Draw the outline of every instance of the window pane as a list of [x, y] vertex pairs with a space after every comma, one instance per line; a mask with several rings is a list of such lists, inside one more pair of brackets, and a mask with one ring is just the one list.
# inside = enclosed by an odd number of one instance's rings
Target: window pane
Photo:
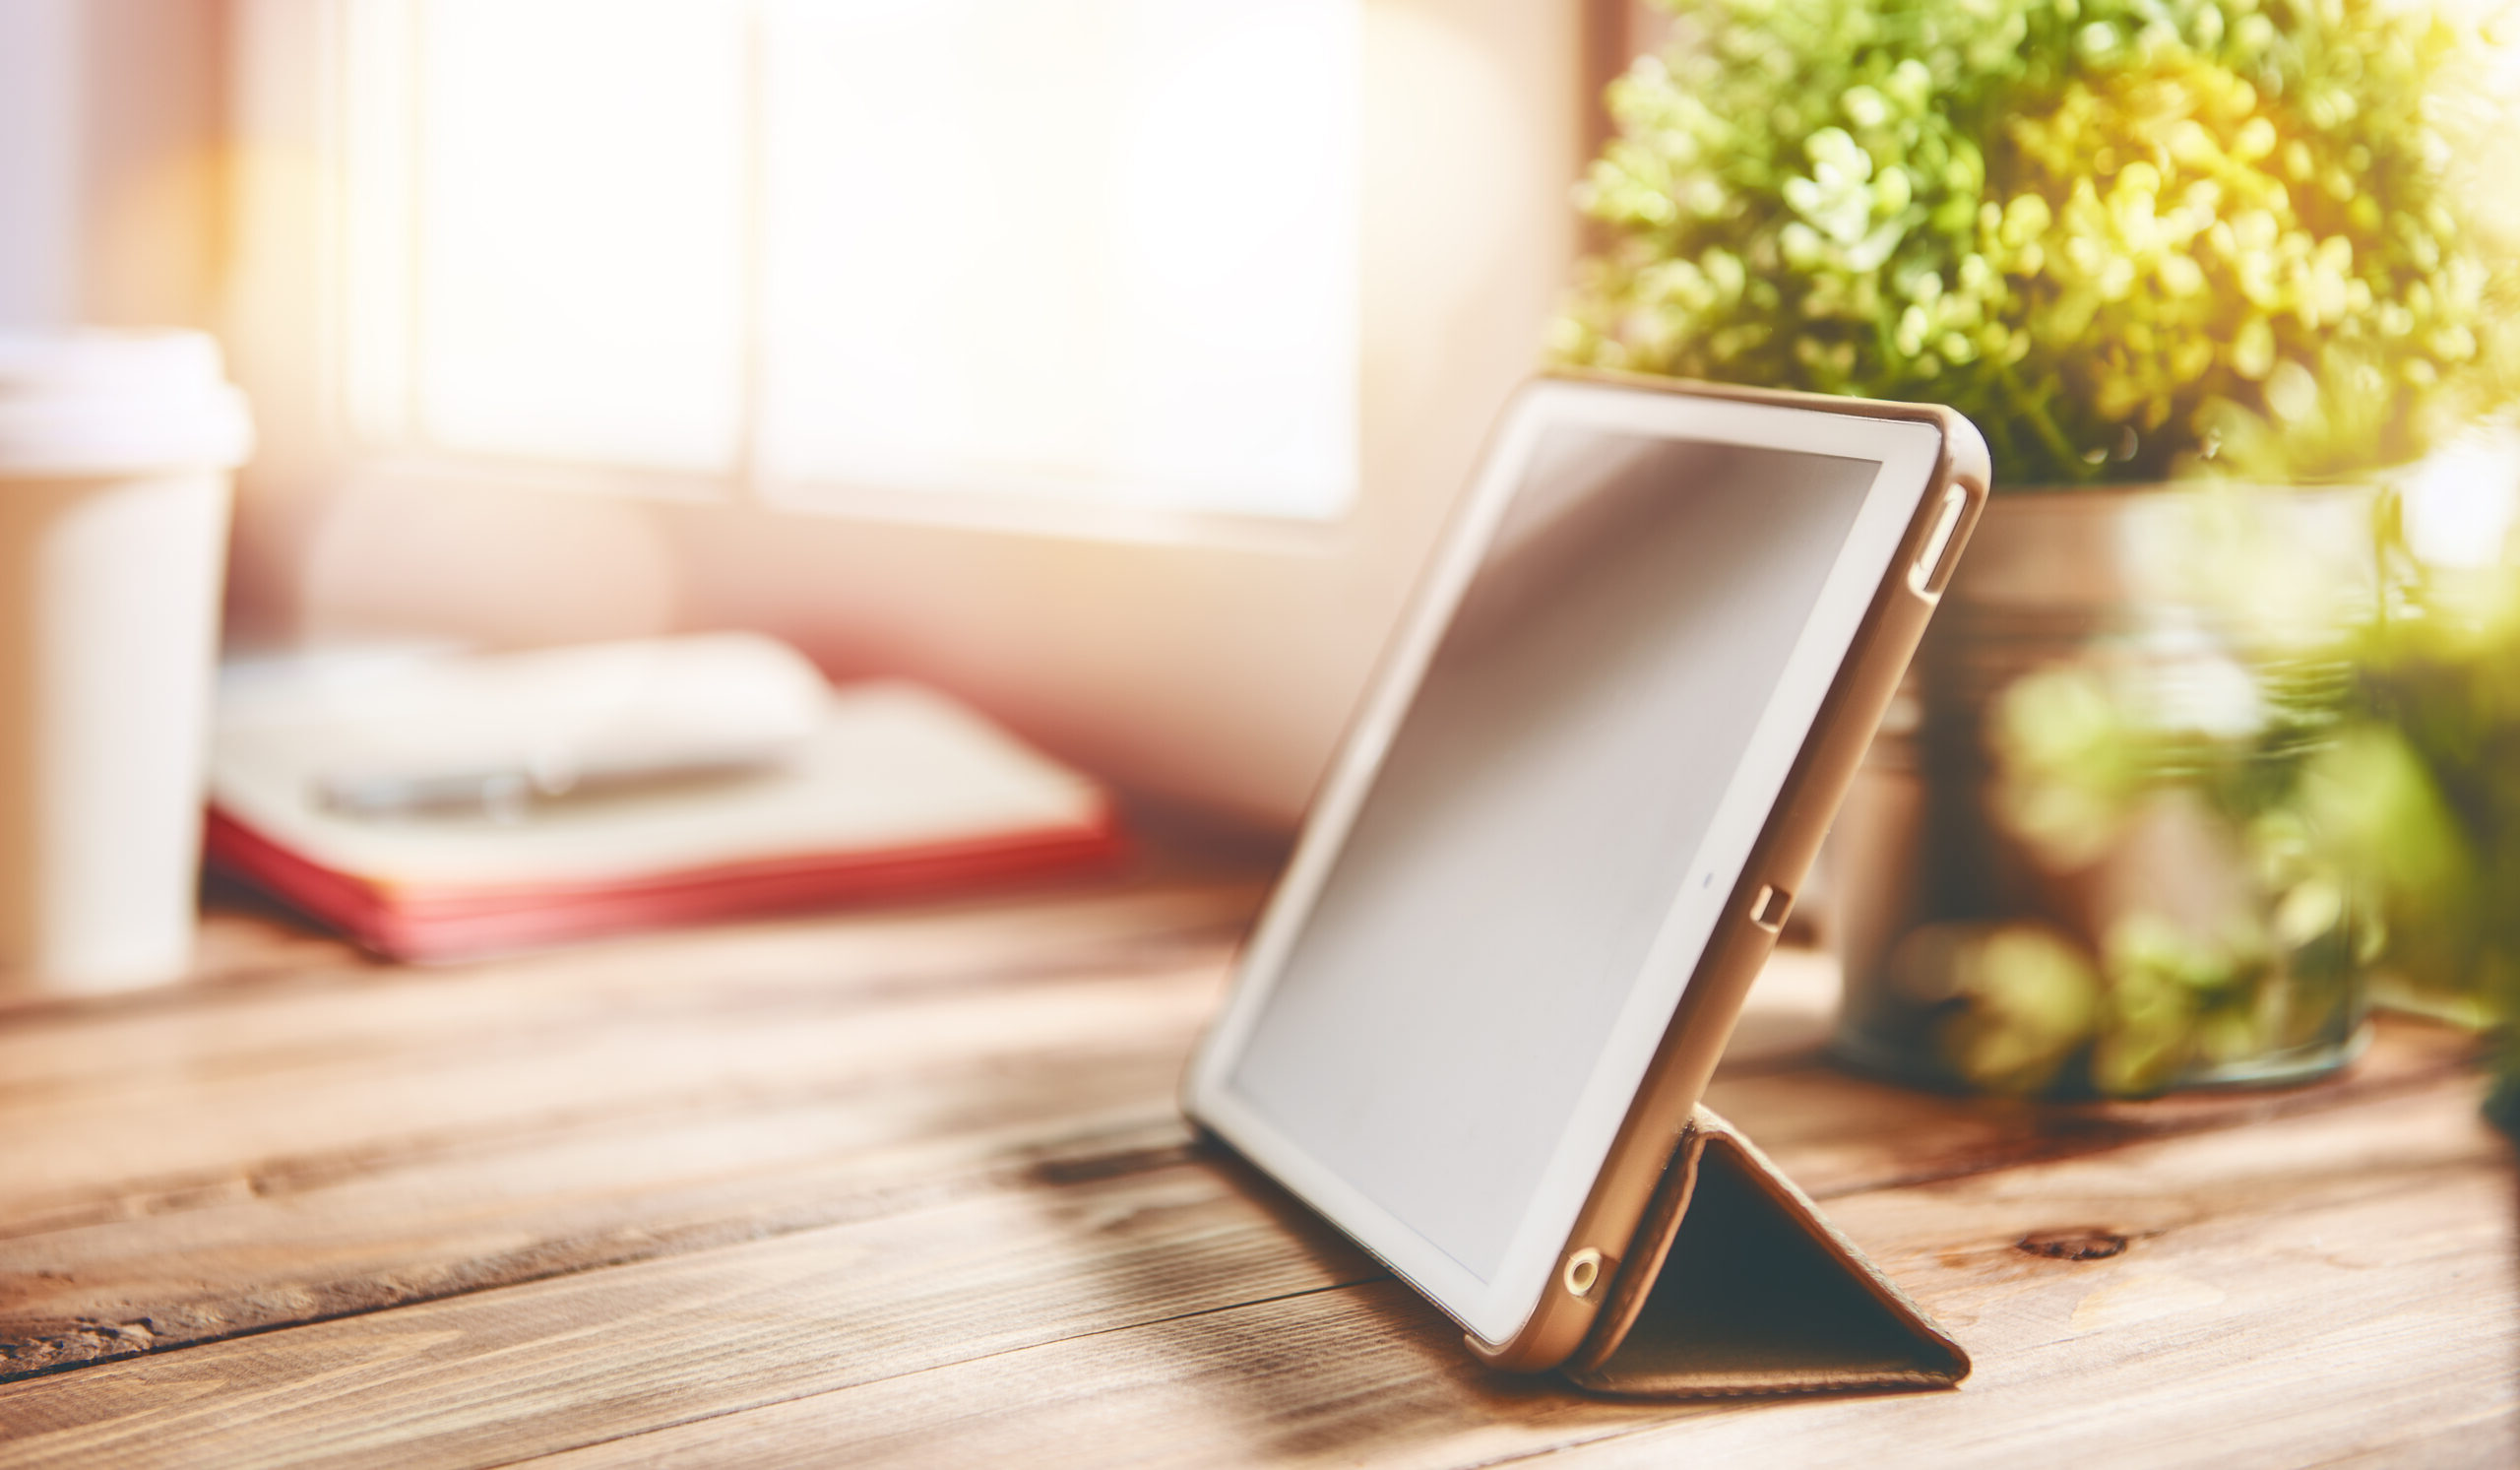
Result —
[[766, 12], [765, 301], [760, 466], [772, 478], [868, 490], [976, 492], [1242, 513], [1329, 516], [1345, 508], [1356, 479], [1356, 24], [1354, 0], [1277, 0], [1265, 5], [1147, 0], [864, 0], [851, 4], [774, 0]]
[[411, 39], [414, 33], [412, 0], [365, 0], [342, 11], [346, 160], [343, 225], [345, 367], [343, 399], [352, 430], [367, 444], [401, 445], [410, 438], [413, 269]]
[[742, 429], [746, 8], [736, 0], [431, 0], [417, 10], [417, 393], [421, 432], [438, 448], [708, 472], [732, 470]]

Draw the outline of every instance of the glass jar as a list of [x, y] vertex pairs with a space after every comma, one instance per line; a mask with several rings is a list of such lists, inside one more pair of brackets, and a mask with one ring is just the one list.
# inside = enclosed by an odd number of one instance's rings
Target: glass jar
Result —
[[1832, 842], [1846, 998], [1831, 1050], [1856, 1067], [1931, 1085], [2020, 1093], [2145, 1095], [2173, 1088], [2294, 1083], [2342, 1067], [2365, 1040], [2365, 968], [2374, 935], [2348, 856], [2323, 839], [2311, 788], [2351, 683], [2334, 635], [2371, 598], [2370, 496], [2364, 491], [2156, 488], [2011, 493], [1990, 506], [1841, 816]]

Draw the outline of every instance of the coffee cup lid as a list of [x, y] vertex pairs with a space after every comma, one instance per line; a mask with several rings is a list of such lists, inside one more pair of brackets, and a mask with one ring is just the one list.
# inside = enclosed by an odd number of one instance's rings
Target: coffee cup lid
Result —
[[207, 334], [181, 331], [142, 332], [87, 330], [52, 335], [0, 334], [0, 479], [232, 469], [245, 459], [252, 446], [251, 422], [242, 394], [225, 381], [219, 347]]

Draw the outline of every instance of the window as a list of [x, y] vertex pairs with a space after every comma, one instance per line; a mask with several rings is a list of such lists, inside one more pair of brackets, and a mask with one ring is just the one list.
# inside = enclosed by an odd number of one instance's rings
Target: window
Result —
[[342, 17], [339, 406], [357, 452], [419, 464], [563, 472], [700, 494], [750, 493], [771, 504], [962, 514], [1030, 507], [1329, 519], [1347, 509], [1357, 479], [1357, 0], [346, 0]]

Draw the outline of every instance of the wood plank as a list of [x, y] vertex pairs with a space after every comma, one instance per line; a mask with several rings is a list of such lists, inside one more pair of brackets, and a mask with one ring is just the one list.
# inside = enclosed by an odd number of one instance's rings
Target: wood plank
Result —
[[[1182, 1059], [1211, 1007], [1223, 950], [1181, 968], [1141, 974], [1126, 1027], [1100, 1009], [1061, 1015], [1066, 1031], [1029, 1031], [1026, 1054], [958, 1055], [975, 1038], [959, 1029], [921, 1032], [938, 1050], [908, 1076], [859, 1077], [803, 1099], [746, 1099], [703, 1118], [606, 1115], [579, 1127], [385, 1162], [276, 1161], [223, 1188], [83, 1201], [52, 1219], [27, 1221], [0, 1247], [0, 1379], [125, 1356], [860, 1218], [990, 1185], [1049, 1155], [1182, 1147], [1187, 1140], [1171, 1101]], [[1766, 1034], [1803, 1051], [1825, 1027], [1834, 974], [1815, 956], [1790, 956], [1762, 991]], [[1064, 1012], [1055, 985], [1041, 998]]]
[[[1169, 1098], [1190, 1038], [1212, 1008], [1220, 962], [1214, 955], [1187, 968], [1038, 984], [973, 1013], [951, 998], [851, 1018], [844, 1055], [833, 1038], [801, 1033], [836, 1077], [778, 1108], [747, 1096], [731, 1106], [665, 1116], [613, 1116], [498, 1148], [401, 1156], [399, 1167], [272, 1169], [212, 1199], [185, 1197], [186, 1207], [0, 1240], [0, 1376], [8, 1376], [753, 1238], [912, 1207], [1082, 1148], [1112, 1156], [1188, 1142]], [[759, 1048], [731, 1058], [773, 1079]]]
[[[1007, 1172], [1058, 1151], [1179, 1147], [1184, 1139], [1169, 1099], [1181, 1058], [1211, 1006], [1223, 952], [1129, 979], [1119, 1000], [1080, 1004], [1060, 982], [1037, 983], [1027, 1010], [1007, 1015], [1019, 1047], [988, 1046], [992, 1026], [877, 1029], [888, 1066], [856, 1065], [796, 1097], [753, 1091], [708, 1108], [600, 1113], [581, 1123], [425, 1152], [408, 1145], [388, 1158], [281, 1157], [228, 1181], [72, 1202], [50, 1218], [27, 1217], [0, 1249], [0, 1375], [5, 1378], [850, 1220], [1004, 1182]], [[1986, 1136], [1975, 1110], [1801, 1067], [1784, 1076], [1763, 1070], [1824, 1035], [1834, 976], [1816, 956], [1787, 954], [1757, 989], [1736, 1050], [1762, 1091], [1749, 1097], [1776, 1154], [1825, 1194], [1919, 1171], [1967, 1172], [1972, 1144], [2000, 1161], [2021, 1148]], [[2075, 1127], [2033, 1144], [2050, 1154], [2116, 1141], [2107, 1132]]]
[[[318, 974], [388, 969], [387, 963], [366, 957], [346, 941], [315, 929], [268, 901], [213, 878], [209, 886], [187, 986], [188, 991]], [[11, 1005], [29, 1003], [20, 996]]]
[[252, 980], [213, 975], [206, 982], [91, 999], [26, 1002], [0, 1013], [0, 1099], [128, 1085], [162, 1060], [206, 1073], [294, 1064], [308, 1049], [403, 1050], [462, 1043], [486, 1028], [559, 1028], [619, 1007], [749, 1006], [854, 994], [870, 998], [943, 975], [1021, 978], [1040, 968], [1073, 969], [1083, 956], [1160, 950], [1186, 935], [1208, 940], [1240, 933], [1260, 892], [1249, 882], [1208, 882], [931, 909], [728, 926], [446, 966], [376, 965], [329, 941], [312, 941], [323, 961], [255, 965], [230, 957]]
[[[1176, 1148], [1183, 1135], [1167, 1102], [1188, 1038], [1210, 1010], [1225, 940], [1242, 926], [1255, 890], [1240, 879], [1165, 889], [708, 931], [614, 954], [598, 947], [338, 990], [286, 984], [255, 996], [163, 991], [144, 1003], [39, 1007], [0, 1020], [15, 1062], [155, 1044], [163, 1062], [155, 1092], [122, 1085], [12, 1123], [18, 1129], [0, 1190], [0, 1377], [855, 1218], [929, 1197], [1060, 1147], [1123, 1148], [1134, 1128]], [[487, 1008], [545, 1022], [505, 1055], [455, 1049], [462, 1067], [449, 1076], [428, 1044]], [[210, 1168], [124, 1177], [157, 1163], [147, 1144], [196, 1150], [222, 1127], [331, 1145], [296, 1152], [214, 1149]], [[822, 1070], [775, 1065], [820, 1035], [794, 1028], [795, 1005], [881, 1014], [837, 1022], [850, 1046], [821, 1052]], [[624, 1007], [672, 1054], [662, 1062], [629, 1055], [617, 1020], [554, 1042], [554, 1025]], [[79, 1160], [96, 1171], [87, 1189], [40, 1191], [45, 1158]], [[274, 1052], [340, 1064], [343, 1082], [318, 1091], [299, 1068], [272, 1076]], [[730, 1041], [724, 1012], [757, 1017], [787, 1051]], [[1021, 987], [1025, 998], [964, 1016], [976, 987]], [[696, 1026], [656, 1001], [698, 991], [713, 1024]], [[671, 952], [686, 946], [713, 963], [721, 983], [697, 987]], [[730, 1086], [681, 1090], [694, 1068]], [[530, 1053], [524, 1087], [506, 1077], [518, 1052]]]
[[1879, 1083], [1827, 1066], [1809, 1053], [1720, 1069], [1707, 1094], [1707, 1105], [1744, 1127], [1805, 1191], [1824, 1199], [1904, 1182], [1922, 1183], [2030, 1163], [2068, 1158], [2159, 1137], [2239, 1127], [2307, 1112], [2323, 1112], [2425, 1089], [2471, 1072], [2481, 1051], [2476, 1037], [2448, 1026], [2402, 1017], [2382, 1017], [2365, 1055], [2338, 1076], [2292, 1088], [2184, 1094], [2149, 1100], [2061, 1104], [1933, 1094]]
[[[1480, 1466], [1704, 1415], [1700, 1407], [1589, 1400], [1547, 1379], [1512, 1379], [1481, 1370], [1462, 1347], [1458, 1330], [1406, 1287], [1387, 1280], [1206, 1312], [882, 1378], [866, 1384], [603, 1440], [526, 1462], [539, 1470], [590, 1470], [614, 1466], [1024, 1464], [1028, 1467], [1302, 1465]], [[1795, 1454], [1771, 1443], [1747, 1463], [1797, 1463]]]
[[[754, 1412], [788, 1450], [968, 1460], [1019, 1446], [1029, 1460], [1105, 1460], [1117, 1444], [1181, 1461], [1359, 1456], [1454, 1464], [1629, 1433], [1667, 1418], [1739, 1414], [1606, 1406], [1475, 1373], [1453, 1354], [1449, 1330], [1266, 1188], [1225, 1167], [1182, 1163], [995, 1194], [885, 1218], [112, 1364], [0, 1387], [0, 1420], [21, 1432], [13, 1451], [29, 1465], [99, 1456], [205, 1464], [371, 1458], [447, 1465], [586, 1445], [687, 1421], [687, 1427], [589, 1453], [632, 1461], [679, 1451], [719, 1461], [737, 1453]], [[2398, 1099], [1842, 1201], [1836, 1213], [1986, 1360], [1973, 1388], [1912, 1411], [1891, 1400], [1827, 1406], [1877, 1446], [1879, 1413], [1936, 1413], [1912, 1433], [2020, 1452], [2034, 1431], [2096, 1436], [2122, 1398], [2149, 1435], [2206, 1433], [2231, 1394], [2255, 1394], [2247, 1422], [2295, 1450], [2335, 1427], [2308, 1398], [2342, 1393], [2346, 1369], [2374, 1395], [2507, 1406], [2514, 1308], [2506, 1155], [2475, 1120], [2475, 1087], [2462, 1081]], [[2048, 1261], [2011, 1247], [2022, 1233], [2062, 1224], [2118, 1228], [2136, 1243], [2110, 1262]], [[1759, 1411], [1798, 1427], [1803, 1408]]]
[[[1882, 1191], [1833, 1207], [1842, 1224], [1882, 1247], [1908, 1286], [1979, 1353], [1979, 1371], [1962, 1394], [1987, 1414], [1964, 1416], [1926, 1399], [1792, 1406], [1787, 1427], [1734, 1422], [1682, 1434], [1655, 1431], [1575, 1457], [1573, 1464], [1666, 1465], [1681, 1450], [1716, 1461], [1783, 1437], [1839, 1449], [1809, 1463], [1855, 1462], [1865, 1441], [1894, 1444], [1917, 1464], [2015, 1464], [2031, 1447], [2047, 1463], [2297, 1465], [2362, 1457], [2391, 1463], [2506, 1465], [2520, 1460], [2520, 1401], [2512, 1372], [2520, 1347], [2520, 1269], [2515, 1269], [2510, 1150], [2475, 1118], [2473, 1088], [2448, 1088], [2384, 1105], [1979, 1179], [1943, 1189]], [[2014, 1244], [2033, 1229], [2106, 1225], [2132, 1238], [2122, 1254], [2089, 1262], [2025, 1254]]]
[[1218, 1168], [1171, 1155], [1130, 1174], [1045, 1170], [1030, 1187], [724, 1249], [623, 1266], [0, 1385], [0, 1418], [18, 1465], [87, 1462], [212, 1464], [319, 1463], [476, 1464], [941, 1362], [1371, 1277], [1375, 1270], [1320, 1225], [1265, 1196], [1226, 1185]]
[[[0, 1184], [0, 1237], [185, 1207], [581, 1123], [606, 1112], [677, 1113], [842, 1076], [850, 1052], [819, 1053], [821, 1035], [867, 1030], [842, 1012], [906, 994], [941, 1004], [953, 985], [1010, 986], [1057, 969], [1215, 948], [1216, 921], [1234, 924], [1236, 901], [1175, 916], [1189, 930], [1062, 949], [1020, 924], [994, 943], [915, 935], [944, 947], [919, 970], [899, 952], [853, 953], [854, 928], [828, 935], [820, 948], [788, 935], [744, 936], [744, 948], [767, 936], [784, 967], [772, 975], [730, 964], [702, 986], [667, 956], [654, 968], [680, 976], [668, 998], [650, 1002], [597, 987], [554, 1005], [530, 974], [501, 970], [441, 992], [403, 986], [370, 1008], [367, 991], [293, 999], [273, 1024], [225, 1015], [183, 1047], [160, 1035], [116, 1069], [96, 1061], [112, 1046], [139, 1042], [118, 1026], [105, 1038], [59, 1038], [58, 1057], [78, 1057], [99, 1080], [0, 1095], [0, 1129], [18, 1141]], [[2183, 1124], [2212, 1125], [2297, 1107], [2322, 1107], [2457, 1069], [2469, 1045], [2446, 1031], [2395, 1029], [2343, 1086], [2108, 1110], [2029, 1110], [1997, 1104], [1956, 1105], [1796, 1066], [1774, 1074], [1780, 1037], [1806, 1043], [1826, 1025], [1800, 981], [1787, 1013], [1756, 997], [1742, 1027], [1750, 1055], [1728, 1063], [1710, 1101], [1726, 1113], [1754, 1112], [1769, 1119], [1767, 1144], [1819, 1193], [1980, 1166], [1991, 1156], [2045, 1157]], [[554, 967], [565, 984], [604, 978], [602, 967], [582, 963]], [[0, 1049], [56, 1037], [0, 1028]], [[645, 983], [651, 966], [629, 965], [624, 989]], [[794, 1006], [832, 1011], [799, 1029]], [[782, 1084], [777, 1058], [807, 1054]], [[1917, 1144], [1928, 1138], [1952, 1157], [1925, 1157]], [[1124, 927], [1146, 914], [1105, 916]]]
[[[1437, 1316], [1393, 1282], [1314, 1294], [893, 1375], [875, 1382], [590, 1446], [540, 1462], [557, 1470], [753, 1462], [1129, 1464], [1350, 1463], [1464, 1466], [1549, 1455], [1551, 1464], [1791, 1463], [1800, 1465], [2095, 1463], [2290, 1465], [2356, 1455], [2399, 1463], [2509, 1463], [2517, 1447], [2511, 1363], [2520, 1338], [2506, 1150], [2476, 1122], [2474, 1089], [2454, 1086], [2359, 1109], [1973, 1178], [1931, 1189], [1887, 1189], [1841, 1202], [1836, 1215], [1979, 1355], [1978, 1374], [1958, 1392], [1706, 1406], [1605, 1405], [1477, 1372]], [[2122, 1255], [2085, 1262], [2027, 1255], [2015, 1242], [2057, 1223], [2113, 1225], [2135, 1238]]]
[[[893, 1214], [989, 1190], [1018, 1190], [1040, 1169], [1100, 1169], [1114, 1157], [1183, 1154], [1190, 1141], [1176, 1115], [1144, 1102], [1178, 1072], [1170, 1057], [1150, 1071], [1138, 1058], [1121, 1058], [1099, 1074], [1107, 1091], [1080, 1095], [1068, 1073], [1046, 1088], [1038, 1076], [991, 1079], [979, 1086], [918, 1087], [900, 1113], [838, 1105], [554, 1141], [549, 1146], [441, 1160], [295, 1193], [257, 1193], [209, 1207], [47, 1234], [0, 1246], [0, 1381], [260, 1331]], [[995, 1123], [931, 1132], [928, 1105], [1003, 1109]]]
[[[69, 1211], [100, 1207], [107, 1190], [119, 1207], [184, 1204], [199, 1183], [220, 1190], [284, 1188], [300, 1178], [371, 1168], [382, 1158], [445, 1155], [488, 1138], [506, 1138], [636, 1116], [655, 1120], [760, 1097], [795, 1096], [906, 1082], [942, 1063], [962, 1067], [1019, 1060], [1043, 1047], [1081, 1046], [1128, 1029], [1149, 1001], [1160, 1005], [1156, 1020], [1188, 1031], [1213, 995], [1214, 966], [1202, 966], [1165, 995], [1133, 977], [1094, 977], [1010, 991], [977, 1007], [954, 995], [861, 1012], [685, 1017], [667, 1026], [644, 1019], [587, 1028], [562, 1046], [485, 1045], [478, 1055], [377, 1060], [349, 1077], [247, 1076], [188, 1087], [173, 1079], [92, 1110], [28, 1105], [9, 1111], [8, 1126], [33, 1128], [13, 1151], [32, 1186], [14, 1202], [13, 1219], [51, 1224]], [[126, 1170], [141, 1177], [137, 1188], [122, 1188]]]
[[981, 990], [1022, 995], [1046, 977], [1137, 968], [1198, 952], [1212, 965], [1226, 936], [1238, 931], [1248, 893], [1206, 889], [1028, 911], [857, 925], [779, 927], [500, 963], [458, 974], [211, 1004], [22, 1018], [0, 1028], [0, 1077], [22, 1065], [38, 1079], [0, 1087], [0, 1133], [13, 1141], [0, 1188], [0, 1232], [219, 1197], [271, 1173], [372, 1166], [405, 1154], [439, 1154], [472, 1140], [559, 1127], [610, 1111], [677, 1111], [735, 1095], [817, 1087], [863, 1065], [878, 1076], [906, 1031], [971, 1029], [975, 1054], [1017, 1048], [1040, 1003], [971, 1004]]

